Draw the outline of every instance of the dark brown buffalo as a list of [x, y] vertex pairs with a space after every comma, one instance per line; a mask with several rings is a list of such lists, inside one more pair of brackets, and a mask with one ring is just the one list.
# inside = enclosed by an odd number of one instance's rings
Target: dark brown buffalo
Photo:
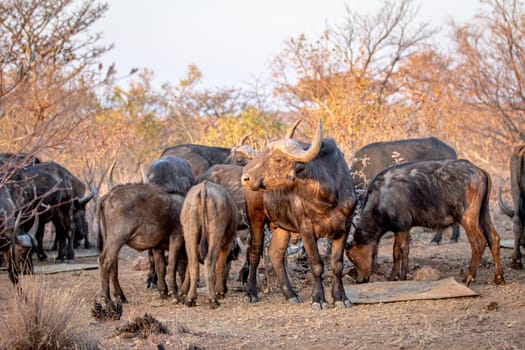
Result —
[[[58, 163], [50, 161], [37, 164], [31, 167], [19, 169], [14, 178], [24, 191], [27, 201], [31, 200], [31, 196], [33, 192], [33, 187], [38, 187], [38, 193], [45, 193], [56, 186], [61, 194], [53, 197], [48, 197], [42, 205], [46, 205], [50, 210], [41, 210], [40, 222], [36, 237], [38, 244], [36, 251], [39, 259], [43, 260], [48, 257], [43, 248], [44, 227], [47, 222], [53, 222], [56, 232], [56, 239], [58, 247], [57, 259], [62, 260], [74, 260], [74, 248], [78, 246], [80, 241], [84, 239], [84, 247], [89, 249], [90, 245], [88, 238], [88, 227], [86, 219], [86, 205], [93, 197], [95, 193], [94, 189], [86, 194], [86, 184], [80, 180], [64, 167]], [[63, 216], [69, 212], [68, 217]]]
[[[391, 141], [377, 142], [369, 144], [356, 151], [352, 158], [352, 162], [350, 167], [356, 190], [361, 193], [365, 192], [371, 180], [381, 171], [386, 168], [394, 165], [412, 161], [425, 160], [457, 159], [457, 154], [454, 149], [440, 140], [434, 137], [423, 138], [407, 139]], [[452, 226], [453, 232], [449, 242], [457, 242], [459, 237], [459, 223]], [[442, 238], [442, 231], [438, 230], [433, 238], [431, 242], [436, 243], [440, 243]]]
[[[99, 265], [102, 295], [110, 301], [110, 277], [114, 288], [113, 295], [124, 304], [127, 300], [118, 281], [118, 258], [120, 249], [125, 245], [139, 251], [152, 249], [158, 278], [158, 287], [161, 297], [167, 297], [168, 291], [176, 293], [177, 289], [175, 274], [179, 254], [184, 242], [180, 219], [180, 213], [184, 197], [176, 194], [170, 195], [156, 185], [150, 184], [127, 184], [116, 186], [105, 195], [98, 202], [94, 226], [98, 234], [100, 255]], [[164, 253], [169, 248], [167, 273], [168, 285], [165, 281], [166, 269]]]
[[211, 308], [215, 308], [220, 305], [218, 298], [223, 298], [227, 290], [227, 282], [229, 270], [228, 256], [232, 248], [239, 219], [239, 212], [235, 203], [226, 189], [218, 184], [206, 180], [192, 187], [186, 196], [181, 212], [181, 219], [188, 262], [188, 267], [183, 285], [181, 289], [182, 293], [186, 298], [185, 302], [187, 306], [195, 306], [197, 297], [197, 282], [199, 278], [199, 261], [203, 262], [208, 295], [208, 302]]
[[209, 146], [194, 144], [184, 144], [167, 148], [161, 153], [161, 157], [168, 155], [174, 156], [179, 158], [186, 159], [191, 165], [195, 177], [199, 177], [208, 169], [213, 165], [218, 164], [233, 164], [243, 166], [250, 160], [253, 158], [254, 152], [252, 148], [246, 145], [240, 145], [230, 148]]
[[[158, 186], [163, 189], [166, 193], [174, 195], [179, 195], [184, 197], [190, 189], [195, 183], [195, 178], [190, 165], [188, 161], [174, 156], [167, 155], [152, 162], [143, 177], [144, 183], [150, 183]], [[149, 288], [157, 285], [157, 275], [155, 271], [155, 263], [153, 257], [152, 251], [148, 249], [148, 256], [150, 264], [150, 269], [146, 281], [146, 287]], [[183, 263], [181, 260], [180, 268], [181, 278], [184, 278], [185, 264], [185, 259]]]
[[[16, 199], [11, 196], [9, 185], [0, 186], [0, 252], [4, 261], [7, 265], [8, 277], [14, 284], [18, 283], [20, 274], [29, 274], [33, 273], [33, 267], [31, 255], [32, 249], [37, 246], [35, 236], [38, 225], [38, 216], [33, 221], [33, 225], [30, 230], [26, 232], [22, 229], [21, 222], [23, 213], [15, 204]], [[27, 216], [24, 220], [28, 219]]]
[[467, 285], [473, 281], [483, 252], [488, 243], [494, 260], [495, 274], [494, 283], [503, 285], [504, 279], [500, 260], [499, 235], [495, 230], [490, 217], [489, 202], [491, 187], [491, 180], [489, 174], [466, 160], [414, 161], [389, 168], [379, 173], [370, 184], [361, 214], [352, 241], [346, 249], [347, 256], [354, 264], [357, 270], [357, 282], [367, 282], [374, 268], [380, 238], [389, 230], [395, 233], [394, 251], [393, 256], [394, 264], [390, 277], [391, 281], [396, 278], [406, 279], [408, 271], [409, 239], [409, 230], [415, 226], [434, 228], [443, 228], [457, 222], [462, 225], [471, 244], [472, 256], [465, 281]]
[[[39, 218], [39, 225], [36, 237], [39, 242], [40, 250], [45, 224], [50, 221], [54, 224], [58, 242], [58, 252], [57, 259], [61, 260], [65, 259], [74, 260], [73, 237], [74, 230], [87, 229], [87, 225], [85, 217], [85, 204], [94, 195], [91, 193], [79, 199], [78, 195], [79, 191], [76, 186], [86, 186], [72, 176], [66, 169], [54, 162], [45, 162], [26, 168], [19, 168], [10, 179], [8, 183], [12, 195], [18, 208], [23, 211], [24, 216], [37, 214]], [[33, 221], [27, 221], [23, 226], [26, 231], [31, 227]], [[83, 223], [77, 223], [73, 220], [78, 220]], [[87, 236], [86, 232], [81, 234]]]
[[290, 302], [300, 302], [301, 300], [291, 285], [284, 266], [285, 255], [291, 232], [296, 232], [300, 234], [310, 261], [314, 280], [312, 295], [312, 307], [316, 309], [328, 307], [322, 283], [323, 263], [317, 247], [317, 240], [321, 237], [332, 240], [331, 266], [332, 270], [332, 286], [331, 293], [336, 306], [351, 306], [345, 293], [342, 281], [343, 259], [344, 245], [350, 228], [351, 218], [357, 202], [351, 175], [343, 155], [332, 138], [323, 138], [320, 120], [310, 146], [299, 143], [291, 138], [287, 138], [271, 142], [264, 151], [260, 152], [244, 168], [242, 179], [243, 186], [247, 189], [247, 202], [250, 191], [260, 191], [263, 200], [253, 202], [257, 204], [252, 207], [247, 203], [251, 231], [251, 239], [248, 251], [249, 275], [246, 290], [246, 302], [257, 302], [256, 273], [263, 247], [263, 229], [266, 221], [275, 226], [269, 248], [269, 255], [283, 293]]
[[511, 190], [513, 205], [511, 208], [505, 204], [501, 196], [501, 187], [498, 196], [498, 202], [503, 212], [510, 217], [513, 221], [514, 245], [511, 263], [512, 268], [523, 268], [520, 247], [525, 247], [525, 144], [519, 144], [514, 147], [511, 154], [509, 164], [510, 168]]
[[25, 153], [14, 153], [4, 152], [0, 154], [0, 171], [4, 172], [11, 169], [15, 169], [19, 167], [26, 167], [41, 163], [40, 159], [33, 155]]

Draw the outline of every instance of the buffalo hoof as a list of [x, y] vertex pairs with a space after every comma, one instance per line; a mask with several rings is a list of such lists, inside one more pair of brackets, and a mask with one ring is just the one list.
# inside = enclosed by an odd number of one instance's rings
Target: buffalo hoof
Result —
[[345, 300], [336, 301], [334, 304], [335, 308], [342, 309], [352, 307], [353, 305], [350, 300], [347, 299]]
[[38, 254], [38, 257], [39, 261], [43, 261], [48, 259], [48, 256], [44, 253], [40, 254]]
[[246, 294], [244, 297], [244, 301], [246, 304], [257, 303], [259, 300], [257, 296], [254, 296]]
[[325, 301], [323, 302], [312, 302], [312, 306], [311, 304], [312, 310], [318, 311], [323, 310], [328, 310], [329, 308], [329, 304]]
[[521, 261], [517, 262], [519, 261], [513, 260], [511, 263], [511, 268], [514, 269], [522, 269], [522, 265]]
[[299, 304], [303, 302], [303, 301], [299, 296], [295, 296], [295, 297], [288, 298], [287, 300], [289, 304]]
[[124, 295], [119, 295], [121, 296], [116, 296], [115, 299], [115, 303], [120, 304], [118, 303], [123, 304], [128, 304], [128, 300], [127, 299]]
[[176, 293], [175, 295], [174, 293], [173, 301], [177, 304], [184, 304], [184, 301], [186, 296], [180, 293]]
[[503, 275], [496, 275], [494, 279], [494, 283], [497, 285], [505, 285], [505, 281]]
[[474, 277], [472, 275], [468, 275], [465, 279], [464, 282], [467, 287], [474, 281]]
[[219, 293], [216, 293], [217, 299], [225, 299], [225, 293], [221, 293], [223, 292]]
[[217, 309], [220, 305], [219, 301], [216, 299], [212, 299], [208, 301], [209, 308], [212, 309]]
[[186, 300], [185, 305], [188, 307], [192, 307], [196, 306], [196, 301], [194, 300], [188, 300], [190, 299]]

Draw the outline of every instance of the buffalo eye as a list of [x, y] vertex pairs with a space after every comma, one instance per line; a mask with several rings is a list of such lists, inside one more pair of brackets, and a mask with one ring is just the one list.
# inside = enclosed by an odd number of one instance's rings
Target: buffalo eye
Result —
[[305, 163], [299, 162], [300, 163], [296, 163], [294, 167], [295, 172], [298, 173], [302, 172], [305, 168]]

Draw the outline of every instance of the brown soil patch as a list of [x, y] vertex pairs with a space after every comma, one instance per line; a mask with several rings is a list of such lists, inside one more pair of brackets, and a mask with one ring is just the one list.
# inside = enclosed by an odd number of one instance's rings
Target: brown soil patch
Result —
[[[135, 258], [147, 255], [125, 248], [120, 253], [119, 279], [130, 304], [124, 304], [121, 320], [97, 321], [91, 312], [99, 287], [99, 270], [76, 271], [53, 274], [46, 277], [53, 288], [67, 285], [67, 291], [78, 295], [78, 301], [84, 305], [84, 314], [89, 323], [88, 332], [98, 340], [100, 349], [179, 349], [196, 348], [219, 349], [255, 349], [264, 348], [293, 349], [297, 348], [314, 349], [346, 348], [351, 349], [524, 349], [525, 327], [522, 320], [525, 313], [525, 271], [510, 269], [511, 249], [501, 249], [506, 282], [504, 286], [493, 285], [493, 264], [490, 252], [486, 250], [476, 280], [469, 287], [480, 296], [474, 297], [372, 304], [357, 304], [347, 309], [331, 309], [327, 311], [312, 311], [309, 303], [311, 288], [309, 269], [297, 262], [295, 257], [289, 257], [289, 272], [295, 288], [305, 302], [298, 305], [288, 305], [278, 289], [272, 270], [268, 269], [269, 283], [265, 283], [264, 268], [260, 268], [260, 303], [247, 305], [243, 302], [244, 290], [236, 278], [244, 259], [243, 255], [233, 266], [229, 282], [230, 291], [218, 309], [212, 310], [207, 306], [205, 289], [200, 289], [197, 307], [189, 308], [170, 299], [162, 301], [155, 290], [145, 289], [146, 270], [137, 270], [132, 266]], [[470, 246], [463, 231], [457, 244], [445, 243], [450, 235], [445, 235], [443, 245], [429, 245], [433, 233], [417, 230], [412, 234], [410, 257], [410, 279], [419, 268], [435, 268], [442, 278], [452, 277], [461, 282], [471, 256]], [[152, 332], [145, 337], [119, 333], [118, 329], [147, 314], [168, 329], [170, 334]], [[379, 261], [382, 274], [374, 276], [374, 280], [383, 281], [390, 271], [392, 260], [392, 239], [384, 238], [381, 242]], [[496, 228], [502, 239], [512, 239], [512, 222], [497, 211], [493, 216]], [[6, 318], [11, 303], [3, 293], [0, 297], [0, 315]], [[12, 288], [6, 275], [0, 276], [0, 289]], [[351, 289], [355, 282], [349, 274], [344, 277], [345, 286]], [[96, 258], [78, 258], [77, 263], [94, 263]], [[325, 291], [329, 300], [330, 276], [325, 277]], [[351, 263], [345, 259], [345, 269], [351, 270]]]

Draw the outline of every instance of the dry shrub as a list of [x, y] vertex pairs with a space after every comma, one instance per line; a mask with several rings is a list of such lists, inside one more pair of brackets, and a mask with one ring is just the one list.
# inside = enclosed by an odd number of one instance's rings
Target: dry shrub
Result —
[[117, 334], [120, 335], [124, 334], [128, 337], [137, 337], [146, 338], [152, 334], [166, 334], [170, 335], [171, 333], [168, 328], [150, 314], [146, 313], [141, 317], [137, 317], [131, 322], [129, 322], [125, 325], [116, 329]]
[[98, 349], [97, 341], [86, 334], [87, 324], [81, 320], [81, 304], [63, 285], [56, 288], [51, 288], [47, 285], [45, 276], [22, 276], [18, 288], [12, 288], [10, 297], [12, 308], [7, 315], [2, 317], [2, 326], [0, 330], [0, 349], [48, 350], [55, 349]]

